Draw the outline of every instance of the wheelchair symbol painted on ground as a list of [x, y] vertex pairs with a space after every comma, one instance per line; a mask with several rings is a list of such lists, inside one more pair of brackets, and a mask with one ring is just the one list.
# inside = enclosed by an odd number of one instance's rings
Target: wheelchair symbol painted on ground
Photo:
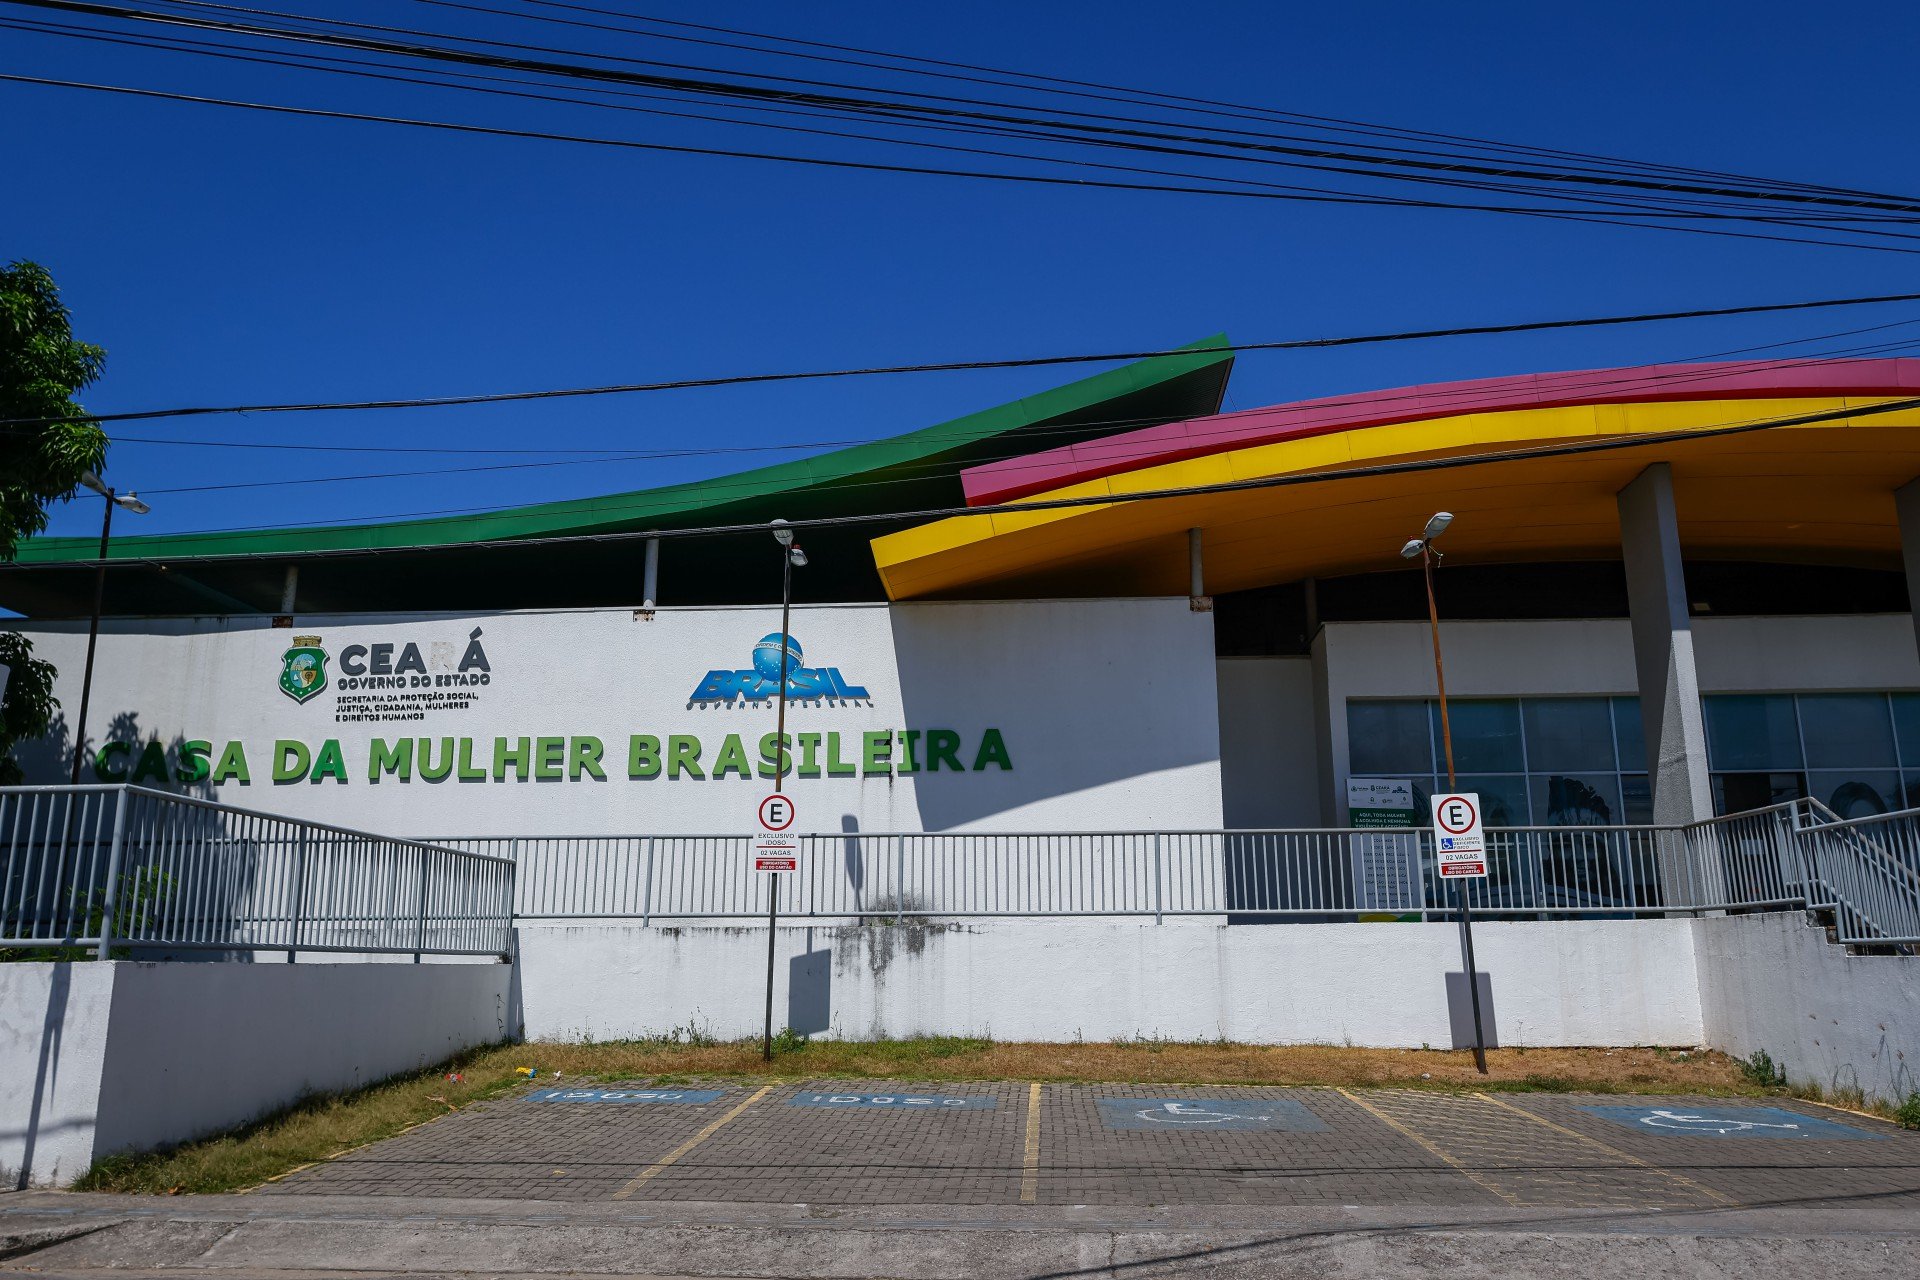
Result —
[[1195, 1105], [1177, 1102], [1167, 1102], [1136, 1112], [1139, 1118], [1150, 1123], [1186, 1126], [1216, 1125], [1227, 1121], [1257, 1119], [1257, 1116], [1210, 1110]]
[[1640, 1123], [1656, 1128], [1725, 1134], [1761, 1129], [1796, 1131], [1802, 1127], [1797, 1123], [1778, 1124], [1743, 1120], [1734, 1120], [1659, 1109], [1641, 1117]]
[[1269, 1131], [1322, 1132], [1327, 1127], [1303, 1105], [1294, 1099], [1249, 1098], [1241, 1099], [1195, 1098], [1097, 1098], [1103, 1126], [1112, 1130], [1196, 1132], [1215, 1131]]
[[1642, 1133], [1656, 1133], [1666, 1137], [1732, 1138], [1787, 1140], [1814, 1138], [1833, 1140], [1879, 1140], [1885, 1135], [1864, 1131], [1849, 1125], [1773, 1107], [1749, 1106], [1721, 1107], [1688, 1107], [1671, 1105], [1660, 1107], [1634, 1106], [1586, 1106], [1581, 1110]]

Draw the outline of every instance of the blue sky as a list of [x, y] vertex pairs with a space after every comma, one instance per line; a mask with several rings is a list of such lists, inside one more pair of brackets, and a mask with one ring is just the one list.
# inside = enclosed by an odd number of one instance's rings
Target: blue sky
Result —
[[[22, 185], [0, 201], [0, 258], [32, 257], [55, 271], [83, 336], [109, 349], [108, 373], [83, 399], [96, 412], [196, 403], [433, 395], [801, 369], [1167, 346], [1219, 330], [1256, 340], [1920, 289], [1920, 257], [1448, 213], [1319, 208], [1138, 193], [1045, 189], [648, 154], [317, 121], [0, 83], [0, 171]], [[661, 3], [632, 11], [1436, 130], [1892, 192], [1919, 192], [1909, 63], [1920, 29], [1915, 6], [1682, 5], [1146, 4]], [[127, 424], [123, 435], [378, 446], [627, 450], [865, 439], [913, 429], [1077, 376], [1041, 370], [938, 375], [465, 409]], [[787, 454], [744, 454], [334, 484], [170, 493], [168, 489], [427, 467], [436, 460], [360, 451], [292, 454], [118, 442], [108, 478], [152, 496], [146, 532], [376, 517], [609, 492], [727, 472]], [[1910, 318], [1915, 307], [1242, 358], [1228, 407], [1441, 378], [1682, 358]], [[687, 137], [746, 147], [809, 146], [753, 132], [679, 127], [543, 104], [490, 102], [0, 31], [0, 71], [568, 131]], [[379, 21], [480, 31], [485, 18], [401, 3], [332, 6]], [[55, 512], [54, 532], [91, 531], [92, 505]], [[549, 30], [545, 43], [580, 44], [584, 33]]]

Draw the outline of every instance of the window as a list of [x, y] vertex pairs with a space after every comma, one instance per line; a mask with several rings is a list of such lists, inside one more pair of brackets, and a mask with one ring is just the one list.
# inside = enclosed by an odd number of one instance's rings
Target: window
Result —
[[[1458, 790], [1480, 793], [1488, 826], [1563, 825], [1610, 825], [1651, 821], [1638, 700], [1628, 697], [1557, 697], [1505, 699], [1448, 699]], [[1415, 785], [1417, 806], [1424, 810], [1432, 793], [1446, 790], [1446, 766], [1437, 700], [1353, 700], [1347, 704], [1350, 772], [1357, 777], [1411, 778]], [[1913, 708], [1915, 737], [1920, 740], [1920, 705]], [[1916, 755], [1916, 783], [1920, 785], [1920, 755]]]
[[1714, 695], [1703, 698], [1715, 805], [1719, 813], [1737, 812], [1809, 796], [1847, 818], [1887, 812], [1920, 802], [1920, 695], [1905, 693], [1806, 693], [1762, 695]]

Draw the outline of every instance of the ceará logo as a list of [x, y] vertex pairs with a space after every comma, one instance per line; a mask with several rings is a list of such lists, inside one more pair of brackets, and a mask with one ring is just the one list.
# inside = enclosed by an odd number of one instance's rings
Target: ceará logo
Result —
[[837, 667], [806, 668], [803, 664], [803, 652], [799, 642], [789, 635], [771, 633], [756, 643], [751, 654], [752, 669], [709, 671], [689, 698], [690, 704], [732, 703], [738, 699], [753, 702], [769, 700], [778, 694], [783, 658], [787, 672], [786, 692], [789, 699], [810, 700], [868, 700], [870, 696], [866, 688], [848, 684]]

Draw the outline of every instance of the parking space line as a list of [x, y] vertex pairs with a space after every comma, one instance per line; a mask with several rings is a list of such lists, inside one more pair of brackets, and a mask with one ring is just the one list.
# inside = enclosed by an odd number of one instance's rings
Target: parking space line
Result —
[[1409, 1127], [1394, 1119], [1346, 1089], [1340, 1087], [1337, 1092], [1382, 1122], [1402, 1134], [1476, 1184], [1516, 1207], [1522, 1207], [1522, 1201], [1497, 1185], [1481, 1177]]
[[774, 1085], [766, 1085], [739, 1103], [726, 1113], [711, 1122], [660, 1159], [614, 1193], [612, 1199], [617, 1200], [628, 1199], [650, 1180], [657, 1176], [746, 1110], [757, 1101], [773, 1090]]
[[1512, 1112], [1558, 1133], [1589, 1145], [1616, 1158], [1660, 1174], [1683, 1186], [1723, 1205], [1733, 1205], [1734, 1200], [1686, 1176], [1618, 1149], [1589, 1136], [1556, 1123], [1517, 1105], [1484, 1093], [1475, 1093], [1476, 1097]]
[[1023, 1170], [1020, 1199], [1022, 1203], [1031, 1204], [1037, 1202], [1038, 1169], [1040, 1148], [1041, 1084], [1031, 1082], [1029, 1089], [1025, 1131]]

